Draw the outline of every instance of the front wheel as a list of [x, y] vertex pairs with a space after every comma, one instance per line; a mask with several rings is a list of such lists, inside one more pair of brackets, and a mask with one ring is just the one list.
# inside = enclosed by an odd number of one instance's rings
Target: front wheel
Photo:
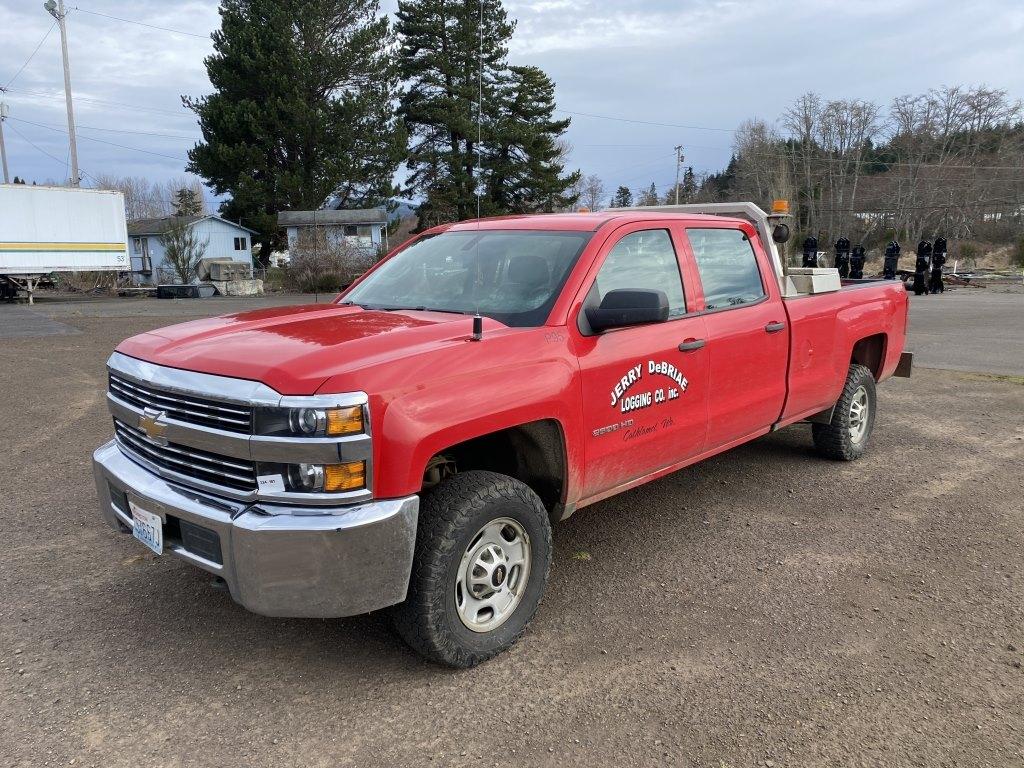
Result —
[[550, 522], [541, 500], [527, 485], [513, 478], [493, 472], [465, 471], [442, 482], [424, 495], [419, 516], [415, 557], [406, 600], [392, 610], [398, 634], [415, 650], [430, 660], [455, 667], [472, 667], [515, 644], [538, 609], [548, 574], [552, 550]]
[[830, 424], [812, 423], [812, 435], [815, 447], [822, 456], [837, 460], [852, 461], [863, 455], [873, 428], [876, 405], [876, 395], [875, 380], [869, 368], [859, 364], [851, 364], [843, 391], [834, 408]]

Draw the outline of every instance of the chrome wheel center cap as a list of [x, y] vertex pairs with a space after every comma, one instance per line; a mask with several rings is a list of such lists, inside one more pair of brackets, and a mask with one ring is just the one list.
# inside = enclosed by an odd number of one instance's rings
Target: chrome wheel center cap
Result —
[[466, 549], [458, 569], [454, 586], [455, 605], [462, 623], [473, 632], [486, 632], [497, 628], [513, 613], [521, 601], [529, 579], [531, 555], [529, 537], [521, 524], [512, 518], [497, 518], [483, 526]]
[[492, 585], [496, 588], [500, 588], [504, 581], [506, 574], [506, 570], [504, 565], [499, 565], [494, 569], [491, 580]]

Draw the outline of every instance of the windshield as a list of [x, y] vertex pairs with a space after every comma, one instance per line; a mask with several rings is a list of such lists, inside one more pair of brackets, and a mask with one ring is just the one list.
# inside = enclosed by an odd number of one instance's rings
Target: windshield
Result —
[[538, 326], [544, 323], [571, 269], [592, 233], [569, 231], [487, 231], [447, 232], [419, 241], [392, 257], [342, 297], [342, 304], [355, 304], [372, 309], [419, 309], [484, 315], [511, 326]]

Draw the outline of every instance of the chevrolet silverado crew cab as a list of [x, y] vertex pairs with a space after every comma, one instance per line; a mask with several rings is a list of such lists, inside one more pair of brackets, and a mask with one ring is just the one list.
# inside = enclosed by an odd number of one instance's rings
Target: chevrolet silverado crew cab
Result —
[[94, 452], [94, 469], [102, 511], [109, 523], [159, 553], [172, 554], [223, 579], [233, 599], [249, 610], [270, 616], [339, 617], [389, 608], [401, 637], [429, 659], [461, 668], [479, 663], [515, 643], [538, 608], [552, 557], [551, 524], [586, 506], [796, 422], [809, 421], [814, 444], [824, 457], [850, 461], [865, 452], [876, 417], [876, 383], [910, 366], [903, 349], [907, 320], [907, 294], [899, 281], [842, 281], [831, 269], [784, 269], [775, 241], [786, 239], [786, 227], [751, 204], [497, 218], [435, 227], [395, 250], [329, 304], [264, 309], [185, 323], [137, 335], [120, 344], [107, 363], [114, 439]]

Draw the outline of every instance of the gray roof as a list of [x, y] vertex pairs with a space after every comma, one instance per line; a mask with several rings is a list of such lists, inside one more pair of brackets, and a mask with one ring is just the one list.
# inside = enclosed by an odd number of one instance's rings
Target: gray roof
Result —
[[194, 216], [169, 216], [163, 217], [134, 220], [127, 223], [127, 231], [130, 236], [149, 235], [161, 235], [166, 233], [177, 224], [189, 225], [204, 217]]
[[127, 231], [129, 236], [153, 235], [161, 235], [165, 234], [178, 224], [191, 225], [199, 221], [210, 219], [214, 219], [250, 233], [257, 234], [255, 230], [245, 227], [239, 223], [230, 221], [215, 215], [207, 215], [205, 216], [170, 216], [135, 220], [127, 222]]
[[293, 226], [354, 224], [357, 225], [378, 224], [383, 225], [387, 223], [387, 217], [385, 208], [339, 210], [291, 211], [282, 211], [278, 213], [278, 225], [285, 227]]

